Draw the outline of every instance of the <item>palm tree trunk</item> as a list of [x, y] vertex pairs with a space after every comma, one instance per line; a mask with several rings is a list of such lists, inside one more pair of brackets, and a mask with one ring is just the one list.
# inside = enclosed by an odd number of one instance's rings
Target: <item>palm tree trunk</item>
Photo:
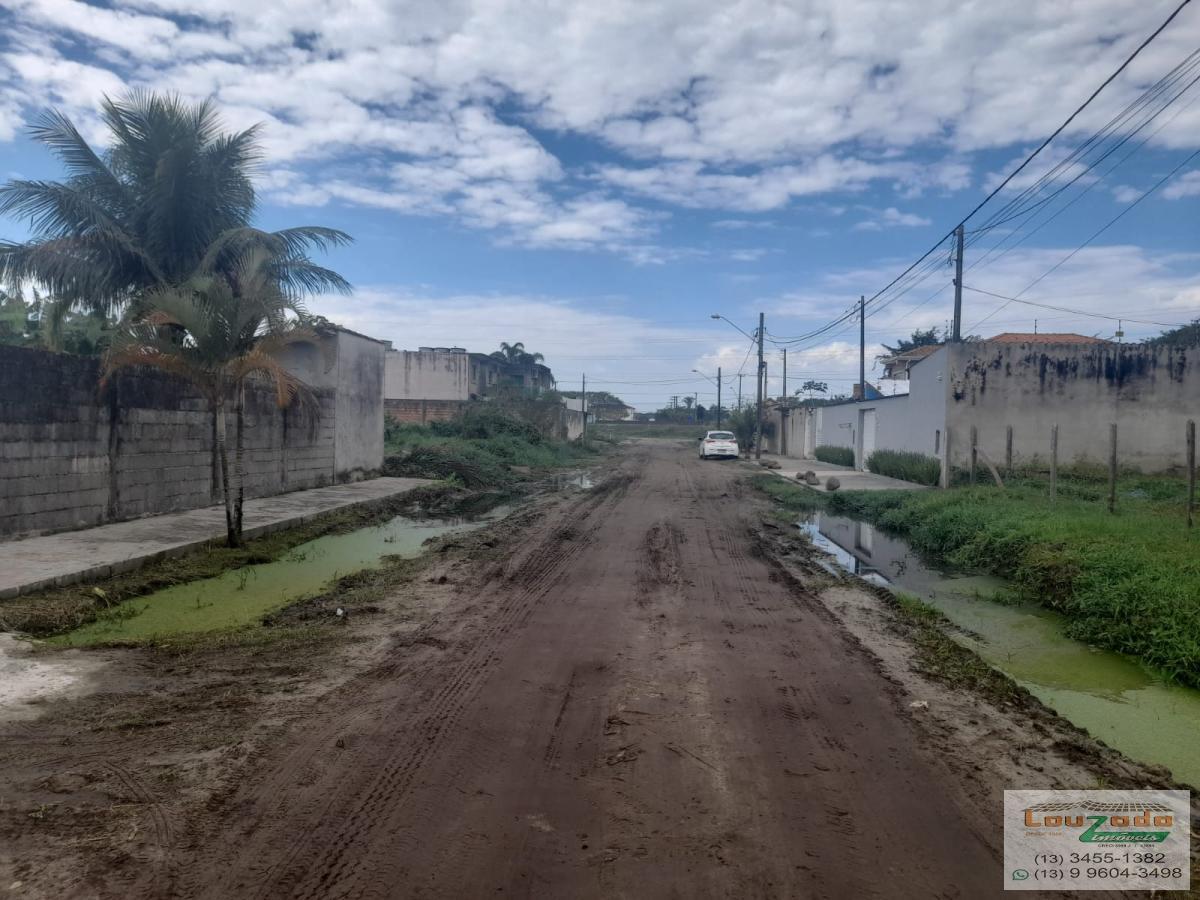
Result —
[[244, 463], [245, 400], [244, 384], [238, 384], [238, 390], [236, 412], [236, 491], [234, 503], [234, 525], [239, 543], [243, 532], [244, 485], [245, 470]]
[[216, 423], [216, 445], [220, 462], [221, 476], [227, 527], [227, 546], [236, 547], [239, 543], [239, 535], [235, 528], [233, 504], [233, 494], [230, 483], [226, 434], [226, 424], [224, 406], [224, 402], [218, 402], [215, 407]]

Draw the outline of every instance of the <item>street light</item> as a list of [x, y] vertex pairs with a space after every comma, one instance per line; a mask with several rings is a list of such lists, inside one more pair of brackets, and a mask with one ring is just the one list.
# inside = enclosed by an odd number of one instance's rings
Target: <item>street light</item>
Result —
[[721, 367], [718, 367], [718, 374], [716, 380], [694, 368], [692, 372], [697, 374], [715, 384], [717, 389], [717, 402], [716, 425], [719, 430], [721, 427], [721, 416], [722, 412], [721, 403], [722, 403], [721, 396], [722, 381], [721, 374]]
[[751, 335], [735, 323], [720, 314], [711, 314], [710, 318], [717, 320], [723, 320], [747, 337], [753, 341], [758, 342], [759, 338], [754, 335]]
[[727, 318], [720, 314], [711, 314], [710, 318], [723, 320], [757, 344], [758, 350], [757, 393], [755, 433], [754, 442], [756, 459], [761, 458], [761, 451], [763, 427], [764, 395], [765, 388], [763, 377], [765, 367], [764, 360], [764, 338], [765, 328], [764, 315], [760, 311], [759, 318], [759, 326], [755, 335], [750, 334]]

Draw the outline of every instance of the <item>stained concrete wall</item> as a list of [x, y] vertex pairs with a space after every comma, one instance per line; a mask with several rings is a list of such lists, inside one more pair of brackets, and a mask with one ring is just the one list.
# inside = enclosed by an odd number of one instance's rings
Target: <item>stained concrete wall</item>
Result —
[[555, 388], [555, 382], [550, 369], [542, 364], [519, 365], [506, 363], [484, 354], [472, 353], [459, 349], [425, 348], [417, 350], [387, 350], [385, 367], [384, 397], [388, 400], [443, 400], [463, 402], [484, 397], [500, 380], [515, 381], [528, 390], [538, 393]]
[[1109, 423], [1118, 424], [1118, 455], [1120, 464], [1151, 473], [1184, 466], [1186, 420], [1200, 418], [1200, 349], [1135, 344], [1084, 345], [1009, 344], [983, 342], [958, 344], [950, 348], [947, 423], [951, 432], [951, 453], [955, 466], [968, 464], [971, 426], [976, 427], [980, 446], [998, 466], [1005, 456], [1006, 427], [1012, 425], [1015, 463], [1048, 463], [1051, 425], [1059, 425], [1059, 463], [1108, 461]]
[[[446, 400], [467, 401], [473, 393], [471, 355], [464, 351], [420, 350], [416, 351], [392, 350], [386, 353], [384, 395], [388, 399]], [[480, 371], [476, 365], [477, 380]]]
[[384, 446], [384, 428], [383, 389], [385, 373], [385, 343], [343, 329], [337, 332], [335, 396], [335, 453], [334, 466], [339, 479], [357, 479], [378, 471], [382, 465]]
[[772, 425], [764, 440], [764, 450], [791, 458], [805, 458], [805, 433], [806, 423], [815, 416], [815, 412], [812, 408], [800, 407], [772, 407], [765, 411], [764, 419]]
[[564, 406], [561, 412], [559, 438], [565, 440], [573, 441], [583, 436], [584, 432], [584, 412]]
[[[99, 390], [99, 360], [15, 347], [0, 347], [0, 537], [60, 530], [206, 506], [221, 499], [212, 418], [203, 400], [185, 382], [152, 370], [123, 372], [103, 392]], [[263, 496], [345, 480], [381, 468], [383, 452], [382, 370], [384, 345], [341, 331], [326, 340], [326, 346], [293, 348], [284, 363], [313, 388], [313, 403], [279, 410], [272, 391], [252, 385], [247, 390], [244, 466], [247, 496]], [[228, 439], [233, 450], [235, 417], [227, 415]]]

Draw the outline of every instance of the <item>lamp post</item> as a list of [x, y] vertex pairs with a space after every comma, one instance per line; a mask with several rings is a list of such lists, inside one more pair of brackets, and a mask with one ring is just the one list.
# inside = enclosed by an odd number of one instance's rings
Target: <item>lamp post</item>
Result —
[[699, 375], [716, 385], [717, 391], [716, 424], [718, 431], [721, 427], [722, 401], [722, 368], [718, 367], [716, 380], [694, 368], [692, 372]]
[[758, 350], [758, 367], [756, 376], [757, 390], [755, 435], [754, 440], [756, 459], [761, 459], [761, 450], [763, 425], [764, 393], [765, 389], [764, 380], [765, 365], [764, 358], [765, 315], [760, 311], [759, 318], [759, 325], [755, 335], [752, 335], [721, 314], [711, 314], [710, 318], [724, 320], [738, 331], [756, 343]]

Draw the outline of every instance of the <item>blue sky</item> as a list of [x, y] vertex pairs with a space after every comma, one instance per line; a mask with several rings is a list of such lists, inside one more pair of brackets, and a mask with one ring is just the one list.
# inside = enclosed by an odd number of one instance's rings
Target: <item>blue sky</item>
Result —
[[[708, 314], [719, 311], [749, 331], [761, 309], [774, 336], [801, 336], [838, 316], [862, 293], [871, 296], [933, 244], [1112, 71], [1176, 4], [1096, 0], [1018, 6], [953, 2], [631, 2], [534, 4], [486, 0], [400, 5], [380, 0], [279, 1], [267, 8], [232, 0], [8, 0], [0, 14], [0, 175], [55, 178], [55, 162], [22, 135], [29, 117], [47, 105], [64, 109], [99, 143], [94, 113], [99, 96], [145, 86], [217, 100], [231, 128], [262, 121], [268, 158], [259, 179], [262, 225], [327, 224], [350, 231], [357, 242], [327, 260], [357, 285], [353, 298], [315, 298], [316, 311], [402, 347], [453, 343], [484, 351], [514, 339], [543, 352], [564, 387], [582, 375], [644, 409], [691, 391], [710, 401], [713, 387], [691, 370], [737, 372], [750, 342]], [[1200, 172], [1191, 164], [1022, 297], [1075, 310], [1144, 319], [1124, 326], [1128, 340], [1200, 316]], [[1061, 196], [1063, 210], [1035, 234], [989, 231], [968, 249], [968, 285], [1011, 297], [1056, 264], [1200, 145], [1200, 85], [1185, 92], [1138, 136], [1138, 152], [1117, 154]], [[1053, 164], [1200, 45], [1200, 9], [1188, 8], [1045, 154]], [[950, 318], [950, 267], [940, 264], [907, 293], [886, 293], [868, 319], [868, 348]], [[1053, 330], [1112, 336], [1116, 322], [967, 294], [964, 323], [970, 333]], [[857, 375], [857, 324], [790, 345], [789, 387], [813, 377], [845, 392]], [[25, 224], [0, 218], [0, 237], [22, 237]], [[770, 346], [773, 393], [780, 391], [778, 345]], [[988, 248], [1006, 238], [1017, 247], [985, 258]]]

